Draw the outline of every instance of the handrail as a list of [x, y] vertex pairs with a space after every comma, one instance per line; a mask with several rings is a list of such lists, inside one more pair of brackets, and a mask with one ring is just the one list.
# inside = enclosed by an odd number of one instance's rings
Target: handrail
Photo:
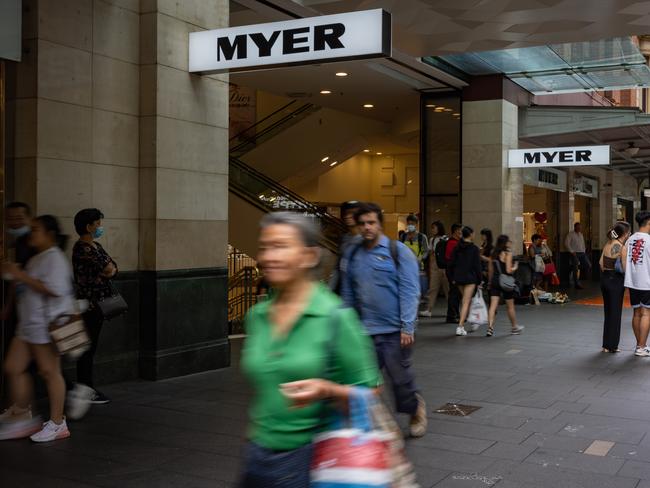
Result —
[[243, 134], [247, 132], [261, 124], [278, 113], [284, 110], [294, 104], [299, 102], [297, 100], [293, 100], [288, 103], [255, 123], [242, 131], [236, 134], [229, 139], [231, 141], [239, 138]]

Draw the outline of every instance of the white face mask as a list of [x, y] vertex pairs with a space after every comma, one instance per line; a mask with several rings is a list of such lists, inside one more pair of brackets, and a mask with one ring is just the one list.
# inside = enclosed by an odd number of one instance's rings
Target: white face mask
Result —
[[416, 231], [416, 226], [411, 224], [409, 225], [407, 225], [407, 232], [411, 233]]
[[24, 226], [16, 229], [8, 228], [7, 231], [9, 235], [15, 238], [18, 238], [23, 236], [29, 234], [31, 230], [30, 226]]

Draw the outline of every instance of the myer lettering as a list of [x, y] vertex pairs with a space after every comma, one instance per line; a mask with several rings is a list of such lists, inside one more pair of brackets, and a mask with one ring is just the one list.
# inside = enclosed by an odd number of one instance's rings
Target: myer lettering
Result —
[[583, 147], [543, 148], [510, 150], [508, 157], [508, 167], [513, 168], [554, 167], [601, 165], [610, 165], [610, 150], [609, 146], [586, 146]]
[[391, 37], [390, 14], [380, 9], [308, 18], [279, 22], [190, 33], [189, 52], [189, 72], [209, 73], [260, 69], [297, 64], [317, 63], [350, 59], [391, 56]]

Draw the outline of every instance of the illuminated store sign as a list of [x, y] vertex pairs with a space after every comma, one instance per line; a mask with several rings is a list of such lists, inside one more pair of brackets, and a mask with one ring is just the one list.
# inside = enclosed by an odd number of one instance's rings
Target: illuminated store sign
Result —
[[601, 146], [565, 147], [509, 150], [508, 159], [508, 167], [515, 168], [556, 167], [610, 165], [610, 147], [606, 145]]
[[363, 58], [388, 57], [391, 53], [391, 15], [381, 9], [370, 10], [314, 17], [285, 21], [189, 33], [189, 71], [196, 73], [215, 73], [227, 71], [248, 71], [282, 66], [341, 61]]

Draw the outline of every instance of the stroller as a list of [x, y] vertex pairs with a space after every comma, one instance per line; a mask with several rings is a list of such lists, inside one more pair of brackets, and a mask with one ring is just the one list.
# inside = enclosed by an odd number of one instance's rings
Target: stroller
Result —
[[519, 305], [530, 303], [531, 297], [531, 293], [533, 289], [534, 279], [534, 270], [530, 261], [525, 259], [523, 256], [519, 256], [514, 259], [518, 262], [518, 268], [514, 273], [514, 277], [519, 286], [520, 291], [519, 295], [515, 298], [515, 303]]

